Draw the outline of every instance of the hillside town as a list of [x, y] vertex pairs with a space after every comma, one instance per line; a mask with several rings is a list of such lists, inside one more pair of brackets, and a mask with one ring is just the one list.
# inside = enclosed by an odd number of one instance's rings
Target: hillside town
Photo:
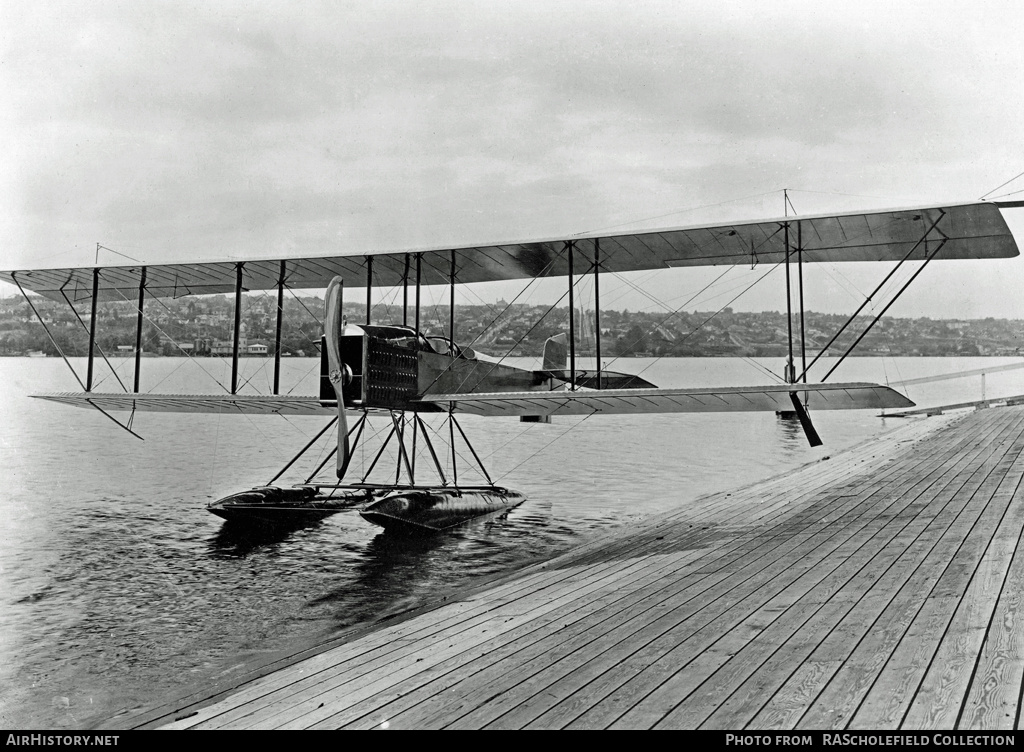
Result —
[[[654, 312], [602, 310], [598, 320], [593, 310], [574, 312], [578, 354], [593, 356], [599, 327], [602, 355], [693, 357], [776, 357], [786, 355], [788, 328], [785, 312], [740, 312], [727, 308], [720, 311]], [[859, 343], [855, 354], [905, 356], [1019, 356], [1024, 342], [1024, 321], [1005, 319], [944, 320], [885, 317]], [[233, 346], [234, 305], [230, 295], [147, 300], [143, 317], [142, 349], [145, 354], [167, 356], [230, 356]], [[541, 353], [546, 338], [569, 329], [569, 308], [499, 302], [492, 305], [456, 305], [456, 341], [491, 355], [531, 356]], [[88, 348], [88, 307], [76, 312], [68, 304], [35, 297], [31, 299], [45, 326], [39, 323], [27, 302], [19, 296], [0, 299], [0, 356], [50, 355], [84, 355]], [[308, 357], [318, 354], [323, 300], [314, 296], [292, 296], [285, 300], [281, 336], [281, 356]], [[256, 295], [243, 298], [239, 350], [244, 356], [274, 356], [277, 321], [277, 300], [273, 295]], [[137, 311], [132, 301], [98, 303], [96, 344], [105, 355], [127, 355], [135, 352]], [[841, 315], [807, 312], [802, 325], [808, 351], [816, 353], [826, 346], [847, 319]], [[448, 305], [423, 307], [420, 325], [425, 334], [448, 334]], [[829, 354], [842, 354], [860, 335], [871, 319], [865, 317], [852, 324], [829, 348]], [[401, 302], [396, 306], [375, 305], [371, 313], [374, 323], [403, 323]], [[346, 307], [352, 324], [366, 321], [365, 304], [354, 303]], [[799, 341], [800, 321], [794, 316], [793, 335]]]

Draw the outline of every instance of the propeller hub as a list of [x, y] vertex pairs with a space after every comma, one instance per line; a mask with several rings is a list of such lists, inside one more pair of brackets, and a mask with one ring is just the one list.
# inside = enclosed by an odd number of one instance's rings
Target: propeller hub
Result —
[[331, 370], [328, 375], [329, 380], [334, 384], [346, 387], [353, 383], [354, 375], [352, 369], [348, 364], [343, 364], [340, 369]]

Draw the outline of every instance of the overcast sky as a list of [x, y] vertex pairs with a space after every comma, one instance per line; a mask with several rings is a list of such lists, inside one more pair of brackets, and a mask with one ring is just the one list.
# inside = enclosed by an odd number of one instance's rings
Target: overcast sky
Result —
[[[0, 0], [0, 123], [5, 155], [0, 177], [0, 228], [4, 269], [92, 264], [97, 242], [148, 263], [458, 244], [779, 216], [786, 187], [799, 214], [977, 199], [1024, 171], [1024, 4], [1018, 2], [691, 2], [687, 1], [403, 2], [36, 2]], [[1024, 258], [997, 262], [952, 262], [927, 268], [894, 315], [1024, 317]], [[839, 265], [809, 274], [808, 308], [850, 311], [859, 302], [837, 288], [867, 291], [884, 270]], [[660, 297], [675, 299], [709, 279], [691, 271], [643, 281]], [[781, 309], [781, 275], [769, 291], [735, 302], [735, 309]], [[990, 195], [1024, 191], [1024, 177]], [[1009, 221], [1024, 246], [1024, 223], [1014, 214]], [[626, 295], [618, 306], [640, 307]]]

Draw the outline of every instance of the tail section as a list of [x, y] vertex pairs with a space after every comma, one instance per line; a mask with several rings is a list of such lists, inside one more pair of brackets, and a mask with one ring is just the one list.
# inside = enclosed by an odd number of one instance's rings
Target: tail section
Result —
[[561, 333], [548, 339], [545, 343], [543, 355], [543, 362], [542, 369], [546, 371], [566, 370], [567, 366], [568, 355], [567, 336], [565, 333]]

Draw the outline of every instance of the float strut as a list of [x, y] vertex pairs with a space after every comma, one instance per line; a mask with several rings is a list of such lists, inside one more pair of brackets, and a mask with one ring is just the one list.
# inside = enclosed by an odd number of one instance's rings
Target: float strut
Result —
[[315, 443], [339, 420], [336, 415], [283, 467], [266, 485], [271, 485], [279, 478]]
[[427, 445], [430, 454], [435, 464], [435, 467], [442, 481], [442, 485], [447, 485], [447, 481], [440, 463], [431, 441], [426, 427], [421, 418], [417, 415], [414, 416], [419, 425], [424, 441]]
[[450, 413], [452, 421], [462, 437], [466, 445], [470, 450], [478, 466], [485, 477], [489, 485], [494, 485], [492, 480], [482, 462], [468, 438], [458, 422], [454, 418], [454, 414]]

